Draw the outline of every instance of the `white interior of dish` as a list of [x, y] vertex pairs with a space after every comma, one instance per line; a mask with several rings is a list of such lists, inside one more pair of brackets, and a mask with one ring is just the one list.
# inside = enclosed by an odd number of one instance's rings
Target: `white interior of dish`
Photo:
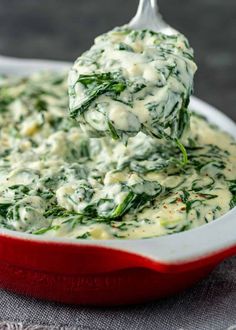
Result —
[[[180, 233], [162, 237], [142, 240], [105, 240], [89, 241], [61, 238], [57, 238], [49, 239], [46, 237], [27, 234], [4, 229], [0, 229], [0, 234], [32, 240], [41, 241], [60, 242], [66, 244], [78, 244], [109, 247], [117, 249], [136, 253], [150, 258], [157, 261], [174, 264], [200, 258], [209, 254], [209, 255], [236, 245], [236, 207], [220, 218], [210, 223], [195, 229]], [[68, 68], [71, 63], [41, 60], [21, 59], [8, 58], [0, 56], [0, 73], [20, 75], [26, 75], [38, 70], [48, 70], [46, 69], [60, 70]], [[236, 126], [234, 122], [218, 110], [193, 96], [191, 102], [191, 109], [206, 116], [211, 121], [236, 138]]]

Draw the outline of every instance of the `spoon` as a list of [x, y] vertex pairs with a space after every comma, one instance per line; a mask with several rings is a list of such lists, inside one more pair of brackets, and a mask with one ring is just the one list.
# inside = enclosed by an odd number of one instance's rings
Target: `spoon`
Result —
[[135, 15], [132, 19], [129, 24], [129, 27], [133, 29], [148, 29], [152, 30], [156, 32], [160, 32], [169, 35], [177, 34], [179, 32], [170, 26], [163, 20], [158, 8], [156, 0], [140, 0], [139, 3], [137, 11]]

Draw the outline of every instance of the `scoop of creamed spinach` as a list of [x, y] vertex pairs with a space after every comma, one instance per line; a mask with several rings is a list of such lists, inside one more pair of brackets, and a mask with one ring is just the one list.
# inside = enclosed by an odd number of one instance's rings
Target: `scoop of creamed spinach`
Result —
[[179, 232], [210, 222], [225, 213], [236, 204], [236, 143], [230, 136], [210, 124], [203, 118], [193, 113], [190, 121], [191, 131], [183, 142], [188, 154], [188, 162], [184, 167], [181, 162], [183, 152], [174, 144], [161, 142], [141, 132], [130, 138], [127, 147], [120, 141], [115, 141], [108, 137], [90, 139], [79, 127], [77, 122], [67, 117], [68, 105], [66, 75], [49, 72], [37, 74], [26, 78], [1, 77], [0, 84], [0, 226], [8, 229], [42, 235], [89, 239], [136, 238], [146, 238]]
[[170, 36], [148, 30], [131, 30], [127, 26], [115, 29], [96, 38], [95, 43], [90, 49], [77, 59], [69, 75], [70, 116], [78, 121], [83, 129], [87, 131], [90, 136], [110, 136], [116, 140], [121, 139], [126, 145], [128, 137], [137, 135], [140, 131], [157, 138], [175, 142], [183, 152], [184, 162], [186, 162], [186, 154], [180, 140], [189, 125], [189, 113], [187, 109], [193, 84], [193, 77], [196, 70], [196, 66], [193, 60], [193, 52], [189, 45], [187, 40], [182, 34], [178, 34]]

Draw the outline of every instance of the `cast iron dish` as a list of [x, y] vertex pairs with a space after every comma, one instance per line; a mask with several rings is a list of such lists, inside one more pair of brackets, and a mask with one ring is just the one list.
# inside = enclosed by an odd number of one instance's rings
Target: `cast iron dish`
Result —
[[[30, 295], [39, 298], [69, 303], [96, 305], [107, 305], [126, 304], [142, 302], [176, 293], [190, 286], [204, 277], [218, 264], [226, 258], [236, 254], [236, 207], [222, 217], [208, 224], [192, 230], [158, 238], [137, 240], [101, 240], [94, 241], [57, 238], [53, 239], [16, 232], [0, 228], [0, 286], [18, 293]], [[69, 66], [67, 63], [48, 61], [11, 59], [0, 57], [0, 73], [24, 75], [43, 69], [60, 70]], [[191, 108], [200, 113], [236, 138], [236, 124], [213, 107], [192, 96]]]

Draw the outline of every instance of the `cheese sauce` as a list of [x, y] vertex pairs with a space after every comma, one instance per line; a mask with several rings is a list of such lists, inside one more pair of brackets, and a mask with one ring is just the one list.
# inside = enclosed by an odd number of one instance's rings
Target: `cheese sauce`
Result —
[[[234, 139], [206, 121], [203, 117], [193, 113], [190, 120], [190, 133], [182, 139], [188, 155], [188, 163], [183, 167], [182, 160], [182, 153], [173, 141], [166, 142], [157, 140], [140, 132], [134, 137], [130, 137], [127, 147], [120, 141], [115, 141], [108, 136], [100, 138], [89, 138], [78, 126], [76, 121], [67, 117], [68, 100], [66, 74], [49, 73], [41, 73], [25, 78], [12, 78], [2, 77], [0, 83], [0, 227], [41, 235], [86, 239], [141, 238], [155, 237], [178, 232], [196, 227], [212, 221], [225, 213], [236, 205], [236, 144]], [[135, 109], [135, 116], [138, 122], [145, 122], [145, 113]], [[115, 106], [119, 107], [123, 104], [119, 102], [109, 110], [110, 119], [114, 122], [116, 117]], [[124, 129], [127, 121], [119, 122], [120, 128]], [[151, 79], [152, 72], [148, 71], [144, 74]], [[124, 40], [118, 33], [118, 41]], [[141, 42], [134, 47], [143, 47]], [[97, 126], [100, 130], [100, 121]], [[133, 117], [134, 112], [129, 111]]]

